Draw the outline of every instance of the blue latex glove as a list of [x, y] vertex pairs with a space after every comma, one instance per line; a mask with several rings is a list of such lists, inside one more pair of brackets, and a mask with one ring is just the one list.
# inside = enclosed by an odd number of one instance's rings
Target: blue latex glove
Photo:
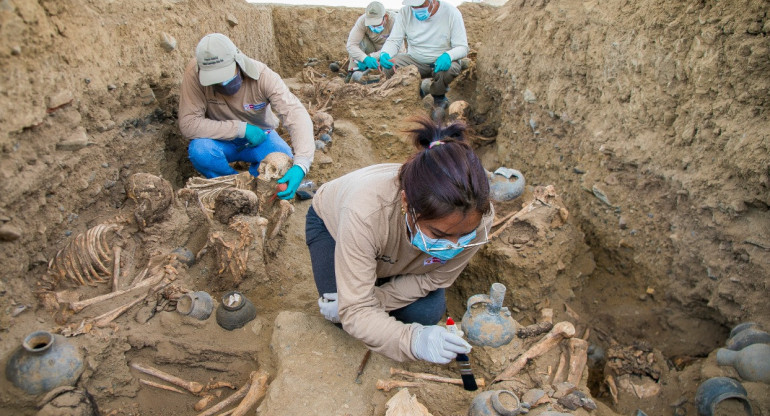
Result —
[[379, 61], [380, 65], [381, 66], [386, 69], [392, 69], [394, 65], [389, 54], [383, 51], [380, 55]]
[[265, 132], [261, 128], [247, 123], [245, 137], [248, 142], [247, 147], [255, 147], [260, 145], [266, 140], [267, 136]]
[[372, 69], [377, 69], [379, 64], [378, 63], [376, 59], [370, 56], [368, 56], [364, 59], [363, 63], [365, 64], [365, 68]]
[[436, 59], [434, 66], [434, 72], [440, 72], [448, 70], [450, 67], [452, 62], [450, 56], [445, 52]]
[[424, 326], [417, 324], [411, 324], [417, 326], [412, 336], [411, 349], [414, 356], [421, 360], [439, 364], [444, 364], [448, 363], [456, 358], [457, 354], [468, 354], [471, 350], [471, 346], [459, 336], [449, 332], [443, 327], [435, 325], [429, 326]]
[[366, 63], [358, 61], [357, 64], [357, 70], [359, 71], [363, 71], [367, 69]]
[[305, 174], [302, 168], [294, 164], [281, 179], [277, 180], [278, 184], [287, 183], [287, 189], [283, 191], [277, 193], [277, 195], [280, 199], [289, 200], [293, 199], [296, 191], [305, 175]]
[[328, 320], [334, 323], [340, 323], [338, 308], [338, 293], [324, 293], [322, 297], [318, 299], [318, 303], [320, 310], [321, 314]]

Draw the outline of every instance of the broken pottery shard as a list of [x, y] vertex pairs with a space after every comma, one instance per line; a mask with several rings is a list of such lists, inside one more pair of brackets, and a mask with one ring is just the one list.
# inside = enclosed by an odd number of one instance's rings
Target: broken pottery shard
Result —
[[559, 398], [557, 402], [561, 405], [570, 410], [575, 410], [581, 407], [581, 401], [579, 397], [574, 394], [569, 394], [569, 395]]

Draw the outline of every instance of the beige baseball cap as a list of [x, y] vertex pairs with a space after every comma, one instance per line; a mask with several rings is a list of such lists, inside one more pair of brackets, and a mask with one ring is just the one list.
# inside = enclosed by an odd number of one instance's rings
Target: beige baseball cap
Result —
[[213, 33], [203, 37], [196, 47], [196, 55], [199, 71], [199, 78], [201, 85], [206, 86], [221, 83], [230, 79], [235, 75], [236, 59], [240, 52], [233, 42], [225, 35], [218, 33]]
[[426, 1], [424, 0], [403, 0], [402, 3], [403, 5], [407, 6], [416, 7], [421, 5]]
[[364, 24], [368, 26], [377, 26], [381, 24], [385, 13], [385, 8], [383, 4], [377, 1], [373, 1], [366, 7], [365, 18]]

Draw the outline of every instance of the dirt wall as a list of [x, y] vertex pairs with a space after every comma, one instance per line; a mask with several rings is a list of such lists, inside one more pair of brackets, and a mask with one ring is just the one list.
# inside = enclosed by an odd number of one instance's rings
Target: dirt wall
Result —
[[[670, 357], [706, 354], [723, 343], [730, 325], [746, 319], [770, 324], [765, 299], [769, 262], [767, 96], [769, 79], [766, 12], [761, 1], [679, 4], [660, 1], [592, 3], [512, 1], [499, 9], [477, 4], [462, 5], [474, 61], [448, 94], [450, 98], [472, 101], [471, 126], [485, 167], [511, 166], [525, 173], [530, 193], [540, 185], [554, 185], [560, 203], [547, 205], [547, 216], [519, 221], [477, 257], [450, 292], [449, 310], [457, 316], [469, 295], [486, 292], [492, 282], [502, 280], [510, 288], [506, 303], [522, 323], [534, 321], [538, 308], [554, 307], [558, 319], [574, 319], [609, 341], [651, 340]], [[326, 71], [328, 61], [345, 59], [344, 40], [360, 9], [262, 6], [236, 1], [97, 2], [88, 0], [46, 1], [0, 0], [0, 179], [0, 329], [3, 335], [0, 354], [17, 345], [30, 325], [56, 327], [51, 314], [38, 305], [34, 293], [51, 257], [78, 233], [104, 221], [126, 205], [125, 179], [137, 171], [161, 175], [178, 189], [193, 172], [176, 125], [179, 79], [201, 35], [216, 31], [228, 34], [243, 51], [277, 69], [308, 106], [318, 108], [329, 95], [342, 90], [342, 79]], [[410, 150], [400, 130], [406, 117], [430, 110], [416, 95], [416, 76], [411, 76], [390, 95], [368, 95], [351, 84], [330, 101], [336, 124], [331, 152], [319, 154], [309, 177], [324, 182], [363, 165], [385, 161], [402, 161]], [[241, 287], [261, 303], [257, 334], [271, 332], [274, 315], [285, 309], [300, 310], [319, 320], [304, 241], [302, 213], [293, 216], [283, 249], [290, 260]], [[140, 390], [125, 364], [127, 358], [119, 355], [98, 358], [88, 382], [111, 407], [163, 404], [172, 409], [179, 401], [125, 399]], [[167, 336], [164, 327], [177, 327], [178, 316], [141, 327], [136, 318], [108, 335], [114, 344], [99, 346], [93, 356], [124, 347], [132, 328], [148, 337], [128, 344], [148, 359]], [[148, 248], [163, 244], [181, 245], [188, 236], [157, 230], [149, 238]], [[309, 58], [315, 58], [323, 79], [299, 79]], [[186, 280], [209, 290], [206, 267], [198, 266]], [[258, 335], [261, 361], [270, 363], [269, 337]], [[666, 408], [684, 392], [674, 385], [672, 398], [660, 396], [659, 405]], [[196, 345], [194, 328], [183, 327], [185, 345]], [[499, 370], [503, 360], [476, 370]], [[99, 343], [99, 336], [78, 338], [83, 343]], [[342, 384], [330, 397], [350, 393]], [[17, 404], [34, 413], [34, 402]], [[182, 365], [189, 359], [169, 354]], [[455, 408], [467, 407], [466, 401], [456, 400]], [[112, 390], [115, 379], [126, 387]], [[207, 372], [191, 374], [204, 381]]]
[[185, 160], [186, 148], [175, 124], [179, 84], [184, 67], [194, 55], [195, 45], [205, 33], [220, 32], [230, 36], [243, 52], [274, 66], [280, 66], [274, 43], [272, 9], [239, 1], [209, 2], [170, 1], [103, 2], [81, 1], [7, 1], [0, 6], [0, 86], [3, 96], [0, 107], [0, 216], [4, 243], [0, 245], [4, 264], [5, 284], [12, 284], [27, 272], [38, 276], [52, 249], [75, 229], [83, 227], [106, 207], [114, 208], [125, 200], [120, 180], [139, 170], [161, 173], [177, 185], [191, 168]]
[[[770, 50], [766, 1], [732, 1], [715, 3], [650, 1], [562, 2], [510, 0], [491, 21], [497, 29], [489, 34], [478, 54], [476, 112], [497, 125], [499, 131], [493, 152], [498, 163], [518, 168], [539, 184], [556, 183], [595, 251], [599, 269], [585, 284], [591, 296], [583, 296], [586, 309], [621, 315], [629, 297], [647, 299], [643, 308], [665, 310], [664, 304], [680, 305], [689, 315], [711, 319], [726, 325], [749, 319], [767, 322], [770, 317], [760, 298], [767, 290], [770, 241], [770, 192], [767, 98], [770, 85]], [[665, 318], [657, 316], [619, 318], [618, 326], [655, 321], [656, 328]], [[676, 331], [690, 331], [675, 324], [663, 323]], [[725, 327], [708, 329], [722, 337]], [[649, 288], [655, 296], [644, 297]]]

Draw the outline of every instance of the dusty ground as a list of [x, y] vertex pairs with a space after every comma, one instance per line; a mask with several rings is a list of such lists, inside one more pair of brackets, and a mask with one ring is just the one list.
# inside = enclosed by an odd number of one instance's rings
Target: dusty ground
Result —
[[[767, 101], [770, 66], [767, 7], [763, 0], [673, 4], [663, 1], [558, 2], [513, 0], [498, 8], [477, 4], [462, 5], [474, 63], [451, 88], [450, 99], [469, 101], [474, 142], [488, 170], [507, 165], [524, 172], [529, 187], [521, 199], [496, 206], [500, 217], [524, 207], [549, 184], [556, 195], [509, 227], [477, 256], [449, 293], [449, 315], [460, 319], [469, 296], [487, 292], [494, 281], [508, 286], [505, 304], [522, 326], [536, 322], [542, 309], [553, 308], [556, 321], [572, 321], [581, 337], [587, 331], [592, 353], [579, 389], [597, 401], [596, 415], [633, 414], [638, 408], [650, 415], [695, 414], [694, 391], [703, 380], [718, 375], [737, 376], [731, 368], [716, 366], [713, 352], [723, 345], [732, 326], [749, 320], [770, 328], [770, 309], [765, 305], [770, 267], [770, 184]], [[407, 117], [429, 111], [416, 95], [417, 77], [405, 75], [391, 87], [344, 85], [327, 64], [345, 58], [344, 44], [349, 28], [362, 9], [260, 6], [238, 2], [132, 1], [121, 2], [4, 0], [0, 2], [0, 262], [0, 357], [6, 358], [30, 332], [37, 329], [72, 335], [79, 323], [132, 300], [130, 295], [74, 313], [51, 306], [51, 293], [73, 294], [83, 299], [110, 292], [110, 282], [81, 287], [69, 279], [55, 280], [48, 273], [48, 262], [80, 234], [100, 224], [117, 223], [123, 227], [109, 242], [122, 245], [123, 287], [154, 258], [182, 246], [198, 254], [215, 231], [235, 245], [244, 234], [218, 222], [209, 222], [196, 204], [179, 192], [194, 174], [175, 123], [180, 78], [200, 36], [215, 31], [228, 34], [243, 51], [276, 69], [313, 113], [323, 109], [334, 117], [333, 144], [318, 156], [308, 179], [319, 184], [362, 166], [385, 161], [402, 161], [411, 150], [401, 133]], [[383, 415], [394, 392], [377, 391], [376, 380], [390, 378], [390, 367], [457, 377], [455, 368], [415, 363], [396, 363], [374, 354], [358, 384], [353, 381], [365, 347], [319, 317], [304, 236], [304, 217], [309, 201], [294, 201], [294, 211], [280, 235], [263, 245], [255, 236], [242, 280], [218, 270], [216, 249], [207, 249], [191, 267], [175, 264], [170, 285], [101, 328], [80, 328], [81, 335], [68, 337], [86, 356], [86, 367], [77, 387], [92, 397], [102, 415], [198, 414], [192, 407], [200, 398], [140, 385], [142, 375], [128, 366], [139, 362], [197, 382], [226, 381], [239, 388], [257, 368], [269, 373], [269, 387], [258, 414]], [[216, 299], [237, 286], [257, 306], [257, 318], [241, 329], [225, 332], [212, 317], [200, 323], [174, 311], [174, 298], [184, 290], [207, 290]], [[435, 415], [464, 415], [475, 394], [452, 386], [424, 382], [409, 391]], [[476, 348], [471, 357], [476, 375], [490, 381], [538, 338], [528, 338], [497, 348]], [[528, 365], [516, 380], [493, 385], [522, 394], [535, 386], [548, 390], [560, 357], [557, 349]], [[140, 172], [164, 178], [176, 198], [159, 212], [132, 198], [131, 177]], [[2, 379], [0, 405], [4, 414], [37, 415], [42, 397], [28, 397]], [[630, 376], [606, 363], [607, 356], [625, 351], [650, 353], [655, 371]], [[757, 415], [770, 415], [768, 385], [744, 382]], [[78, 414], [62, 396], [39, 414]], [[619, 377], [618, 403], [614, 403], [604, 380], [609, 373]], [[239, 229], [259, 229], [250, 216]]]

